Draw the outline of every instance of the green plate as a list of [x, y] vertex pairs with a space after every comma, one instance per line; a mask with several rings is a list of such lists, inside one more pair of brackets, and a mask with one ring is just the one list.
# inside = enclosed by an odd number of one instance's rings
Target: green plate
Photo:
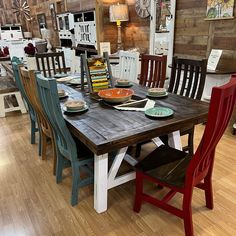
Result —
[[153, 108], [148, 109], [145, 111], [145, 115], [146, 115], [153, 118], [161, 118], [168, 117], [172, 115], [173, 115], [174, 111], [172, 109], [164, 107], [155, 107]]
[[134, 86], [132, 85], [134, 84], [130, 83], [126, 85], [116, 84], [115, 83], [115, 87], [120, 88], [128, 88]]
[[166, 92], [166, 93], [158, 95], [153, 95], [147, 94], [147, 97], [155, 98], [159, 98], [168, 96], [168, 92]]
[[76, 110], [71, 110], [66, 107], [67, 106], [63, 106], [63, 110], [66, 112], [70, 113], [74, 113], [83, 112], [88, 110], [88, 106], [86, 105], [85, 104], [84, 108]]

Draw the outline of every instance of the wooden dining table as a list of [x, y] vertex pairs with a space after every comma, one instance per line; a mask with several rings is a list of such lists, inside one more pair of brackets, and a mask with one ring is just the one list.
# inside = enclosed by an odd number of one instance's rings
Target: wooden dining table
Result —
[[[162, 107], [167, 107], [173, 110], [174, 114], [169, 117], [157, 119], [151, 119], [142, 112], [138, 111], [123, 111], [115, 109], [112, 105], [107, 104], [100, 100], [99, 98], [77, 88], [75, 89], [63, 84], [58, 84], [58, 87], [65, 89], [69, 97], [61, 100], [61, 107], [69, 99], [83, 99], [88, 104], [89, 110], [83, 113], [64, 113], [64, 117], [67, 123], [68, 127], [72, 134], [86, 145], [94, 154], [94, 208], [99, 213], [107, 211], [108, 190], [135, 178], [135, 171], [117, 176], [118, 171], [122, 161], [125, 160], [133, 164], [136, 162], [126, 153], [129, 146], [145, 141], [152, 140], [159, 146], [160, 140], [156, 137], [167, 134], [169, 137], [169, 144], [177, 149], [181, 149], [181, 141], [179, 133], [180, 129], [186, 126], [195, 125], [206, 121], [207, 117], [209, 104], [204, 102], [169, 93], [166, 97], [155, 99], [155, 106]], [[134, 90], [136, 98], [146, 98], [147, 92], [147, 88], [134, 84], [132, 88]], [[108, 166], [109, 153], [112, 152], [117, 149], [117, 153], [110, 168]]]

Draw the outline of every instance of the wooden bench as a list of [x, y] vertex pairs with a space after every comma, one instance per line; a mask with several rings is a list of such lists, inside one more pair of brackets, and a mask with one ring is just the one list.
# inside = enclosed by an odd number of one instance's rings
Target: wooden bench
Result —
[[22, 114], [27, 112], [23, 101], [19, 90], [18, 90], [12, 76], [3, 76], [5, 77], [0, 77], [0, 117], [5, 117], [5, 116], [7, 112], [16, 111], [20, 110]]

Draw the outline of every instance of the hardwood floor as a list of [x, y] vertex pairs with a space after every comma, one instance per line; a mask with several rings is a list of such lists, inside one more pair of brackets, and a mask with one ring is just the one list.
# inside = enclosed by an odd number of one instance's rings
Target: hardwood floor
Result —
[[[139, 214], [132, 212], [134, 193], [134, 182], [128, 183], [109, 191], [109, 208], [107, 212], [102, 214], [97, 214], [93, 208], [93, 185], [80, 190], [79, 203], [76, 207], [70, 207], [70, 195], [71, 183], [70, 172], [66, 171], [67, 176], [60, 185], [55, 183], [55, 178], [52, 174], [53, 161], [50, 153], [48, 153], [48, 159], [43, 161], [38, 156], [38, 146], [30, 144], [30, 133], [28, 115], [18, 115], [0, 119], [0, 235], [28, 235], [105, 235], [109, 236], [120, 235], [127, 236], [138, 235], [176, 235], [184, 235], [184, 230], [182, 220], [148, 204], [144, 204]], [[192, 205], [195, 235], [236, 235], [236, 220], [235, 216], [236, 208], [236, 147], [236, 137], [227, 131], [217, 148], [213, 178], [215, 210], [208, 210], [204, 205], [204, 193], [200, 190], [195, 188]], [[203, 125], [199, 125], [196, 130], [195, 139], [195, 144], [199, 143], [204, 127]], [[180, 194], [171, 201], [175, 205], [181, 205]], [[146, 184], [145, 188], [154, 192], [154, 187]], [[162, 196], [166, 189], [157, 191], [157, 196]]]

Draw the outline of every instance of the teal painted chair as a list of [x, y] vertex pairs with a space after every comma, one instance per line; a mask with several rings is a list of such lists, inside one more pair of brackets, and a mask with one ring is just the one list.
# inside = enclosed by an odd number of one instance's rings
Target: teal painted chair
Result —
[[[31, 144], [35, 144], [35, 133], [39, 131], [37, 127], [37, 118], [34, 110], [31, 104], [30, 103], [28, 98], [23, 87], [20, 77], [18, 66], [23, 64], [21, 60], [19, 58], [15, 57], [13, 57], [12, 60], [12, 66], [15, 79], [16, 84], [23, 98], [27, 104], [30, 118], [31, 126]], [[39, 154], [41, 154], [41, 152], [40, 143], [39, 146]], [[40, 142], [41, 143], [40, 139], [39, 137], [39, 144]]]
[[[78, 194], [79, 188], [87, 185], [93, 183], [94, 178], [93, 169], [93, 153], [89, 150], [81, 143], [77, 139], [75, 143], [75, 141], [68, 129], [65, 122], [64, 118], [63, 118], [59, 100], [56, 81], [53, 79], [48, 78], [44, 78], [41, 74], [37, 73], [36, 75], [37, 83], [38, 95], [45, 113], [48, 117], [54, 132], [56, 142], [57, 158], [56, 180], [59, 184], [62, 180], [62, 172], [64, 168], [70, 164], [72, 169], [72, 183], [71, 206], [78, 204]], [[83, 175], [86, 174], [82, 180], [80, 176], [82, 170]]]

